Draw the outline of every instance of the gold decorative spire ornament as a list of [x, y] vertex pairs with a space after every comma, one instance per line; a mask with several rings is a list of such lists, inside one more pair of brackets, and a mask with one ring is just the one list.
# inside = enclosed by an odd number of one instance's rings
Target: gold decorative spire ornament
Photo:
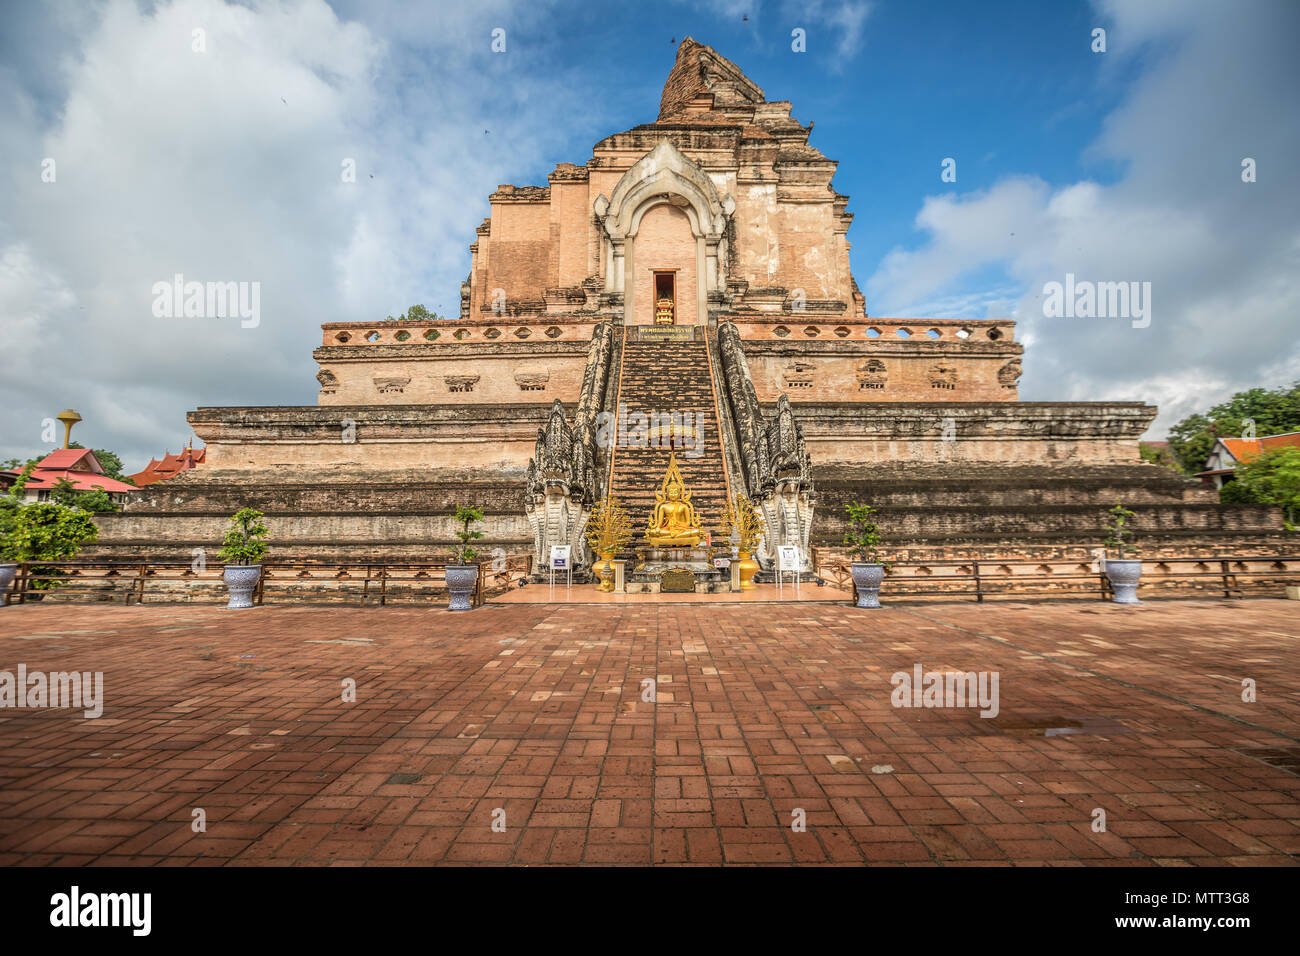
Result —
[[646, 534], [647, 539], [653, 546], [676, 547], [696, 547], [704, 537], [691, 500], [691, 495], [684, 482], [674, 452], [670, 456], [669, 466], [660, 490], [656, 491], [656, 504]]
[[613, 497], [608, 497], [597, 504], [588, 519], [585, 533], [589, 545], [601, 558], [592, 567], [598, 581], [598, 591], [609, 592], [614, 590], [615, 572], [610, 560], [631, 541], [632, 533], [631, 523], [626, 514]]
[[761, 567], [752, 557], [766, 531], [765, 522], [748, 497], [742, 493], [738, 493], [733, 500], [729, 501], [722, 517], [720, 537], [731, 540], [737, 548], [740, 584], [742, 590], [754, 589], [753, 579]]

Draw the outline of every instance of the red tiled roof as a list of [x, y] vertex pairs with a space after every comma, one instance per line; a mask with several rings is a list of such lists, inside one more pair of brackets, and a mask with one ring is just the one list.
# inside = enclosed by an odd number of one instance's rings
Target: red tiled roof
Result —
[[103, 474], [73, 471], [65, 469], [47, 469], [38, 467], [32, 473], [24, 488], [28, 489], [47, 490], [51, 489], [62, 479], [66, 479], [78, 490], [92, 490], [97, 487], [106, 492], [113, 493], [129, 492], [135, 490], [134, 486], [108, 477]]
[[1268, 436], [1261, 439], [1259, 441], [1263, 449], [1267, 450], [1280, 447], [1300, 447], [1300, 432], [1293, 432], [1272, 436]]
[[1232, 456], [1239, 461], [1243, 462], [1258, 455], [1260, 450], [1260, 444], [1258, 440], [1248, 440], [1237, 438], [1221, 438], [1220, 441]]
[[[58, 449], [48, 455], [37, 464], [24, 487], [39, 490], [49, 490], [54, 488], [60, 480], [67, 479], [77, 490], [92, 490], [97, 487], [109, 493], [119, 493], [134, 490], [129, 484], [106, 476], [99, 461], [90, 449]], [[76, 468], [80, 464], [84, 468]]]
[[[1292, 432], [1257, 439], [1227, 438], [1220, 438], [1219, 441], [1236, 460], [1241, 465], [1257, 457], [1265, 451], [1288, 447], [1300, 447], [1300, 432]], [[1199, 472], [1196, 477], [1229, 474], [1235, 472], [1235, 467], [1227, 467], [1216, 470]]]
[[1300, 447], [1300, 432], [1293, 432], [1250, 440], [1238, 438], [1221, 438], [1220, 440], [1232, 455], [1240, 462], [1247, 462], [1265, 451], [1286, 447]]
[[173, 477], [183, 471], [188, 470], [204, 462], [206, 455], [206, 447], [195, 450], [191, 447], [188, 447], [176, 456], [166, 452], [162, 460], [152, 459], [145, 469], [129, 477], [135, 482], [136, 487], [143, 487]]
[[[37, 469], [61, 470], [70, 468], [79, 462], [87, 455], [93, 455], [90, 449], [75, 449], [69, 448], [56, 450], [48, 455], [38, 463]], [[98, 459], [93, 459], [92, 470], [98, 473], [102, 473], [102, 466], [98, 467]]]

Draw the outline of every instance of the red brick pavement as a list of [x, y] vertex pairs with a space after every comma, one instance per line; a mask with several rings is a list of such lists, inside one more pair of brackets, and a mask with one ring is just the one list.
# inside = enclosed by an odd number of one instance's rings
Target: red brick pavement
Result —
[[[1180, 601], [1124, 608], [1107, 605], [932, 606], [865, 612], [844, 605], [496, 606], [456, 615], [437, 609], [22, 606], [0, 609], [0, 669], [104, 671], [107, 706], [96, 721], [69, 710], [0, 709], [0, 864], [701, 864], [822, 863], [1138, 865], [1292, 864], [1300, 848], [1297, 760], [1300, 731], [1297, 604], [1261, 600], [1228, 603]], [[890, 706], [890, 675], [920, 662], [925, 670], [998, 671], [1001, 713], [986, 720], [970, 709], [906, 709]], [[1241, 679], [1257, 681], [1258, 702], [1241, 701]], [[645, 678], [657, 680], [657, 702], [641, 700]], [[191, 830], [193, 808], [206, 811], [206, 833]], [[1090, 829], [1094, 807], [1108, 815], [1105, 833]], [[356, 703], [341, 700], [345, 678], [357, 681]], [[804, 833], [790, 827], [797, 808], [807, 817]]]

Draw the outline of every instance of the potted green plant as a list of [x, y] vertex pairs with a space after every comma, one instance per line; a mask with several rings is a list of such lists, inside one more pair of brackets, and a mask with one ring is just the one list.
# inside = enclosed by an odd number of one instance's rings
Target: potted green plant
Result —
[[878, 592], [884, 576], [884, 566], [879, 559], [878, 546], [881, 542], [881, 533], [871, 517], [877, 509], [859, 502], [845, 506], [850, 526], [843, 539], [849, 555], [858, 559], [851, 563], [851, 573], [857, 592], [856, 607], [874, 609], [881, 607], [878, 598]]
[[262, 523], [263, 513], [250, 508], [242, 508], [232, 516], [219, 555], [226, 563], [223, 573], [223, 579], [229, 589], [230, 597], [227, 608], [240, 609], [253, 607], [252, 595], [261, 576], [261, 561], [267, 550], [266, 536], [268, 528]]
[[[1142, 572], [1142, 563], [1132, 542], [1136, 534], [1127, 526], [1128, 520], [1135, 516], [1133, 512], [1118, 504], [1108, 510], [1113, 520], [1106, 527], [1108, 535], [1104, 542], [1108, 552], [1103, 561], [1103, 568], [1112, 587], [1114, 604], [1141, 604], [1135, 594]], [[1109, 557], [1109, 550], [1114, 550], [1118, 556], [1113, 560]]]
[[453, 562], [446, 567], [445, 575], [449, 593], [449, 610], [468, 610], [472, 608], [471, 595], [477, 581], [479, 570], [477, 565], [471, 563], [477, 556], [477, 551], [470, 546], [470, 542], [482, 537], [482, 532], [470, 528], [471, 524], [483, 521], [484, 516], [481, 508], [476, 506], [457, 506], [453, 520], [459, 526], [455, 533], [462, 545], [453, 549]]

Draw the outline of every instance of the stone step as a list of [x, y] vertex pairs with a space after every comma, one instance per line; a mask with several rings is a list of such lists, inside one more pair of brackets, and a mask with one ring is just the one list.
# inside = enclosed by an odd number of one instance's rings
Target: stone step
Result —
[[[707, 348], [704, 342], [624, 342], [619, 400], [629, 414], [691, 412], [693, 426], [701, 429], [704, 437], [701, 457], [687, 458], [678, 450], [677, 462], [704, 531], [715, 531], [727, 501], [724, 466], [719, 439], [719, 428]], [[622, 446], [616, 448], [611, 492], [628, 511], [635, 529], [631, 548], [644, 546], [644, 533], [671, 457], [668, 448], [630, 448]]]

